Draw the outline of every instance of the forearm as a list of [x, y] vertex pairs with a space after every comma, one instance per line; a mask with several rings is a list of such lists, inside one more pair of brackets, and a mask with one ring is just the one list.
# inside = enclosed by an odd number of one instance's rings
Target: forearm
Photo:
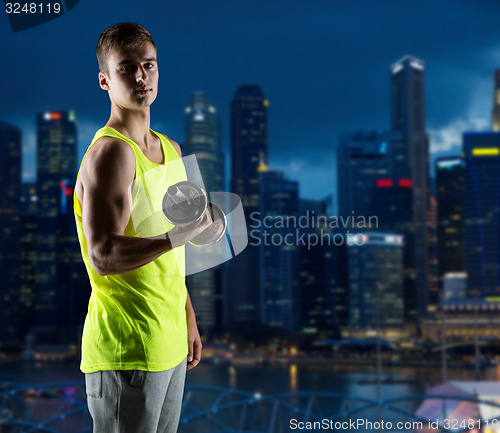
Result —
[[190, 298], [189, 293], [186, 288], [187, 296], [185, 309], [186, 311], [186, 316], [188, 321], [192, 321], [192, 320], [196, 321], [196, 318], [193, 306], [192, 305]]
[[156, 238], [143, 238], [120, 235], [116, 235], [106, 240], [108, 241], [100, 246], [89, 247], [89, 254], [92, 265], [98, 274], [103, 275], [112, 275], [126, 273], [137, 269], [151, 262], [172, 249], [172, 244], [167, 234]]

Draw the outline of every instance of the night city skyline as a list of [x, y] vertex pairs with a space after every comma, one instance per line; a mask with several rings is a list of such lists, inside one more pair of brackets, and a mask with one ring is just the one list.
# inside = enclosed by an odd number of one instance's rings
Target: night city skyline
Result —
[[[0, 51], [4, 75], [0, 108], [0, 310], [4, 326], [0, 328], [0, 431], [91, 432], [85, 371], [110, 368], [157, 370], [149, 355], [175, 348], [184, 337], [171, 331], [170, 321], [192, 329], [193, 317], [203, 346], [199, 367], [187, 375], [178, 433], [239, 432], [284, 432], [307, 420], [339, 421], [334, 430], [348, 430], [341, 421], [385, 422], [358, 431], [434, 432], [455, 419], [463, 431], [500, 433], [500, 46], [500, 2], [461, 0], [408, 2], [360, 0], [356, 2], [279, 0], [189, 0], [185, 2], [58, 0], [66, 13], [41, 25], [14, 33], [6, 13], [0, 15]], [[131, 146], [136, 160], [130, 217], [121, 237], [164, 237], [169, 219], [164, 193], [180, 178], [203, 184], [210, 201], [224, 209], [226, 230], [212, 246], [188, 244], [135, 269], [95, 266], [96, 236], [91, 223], [106, 221], [101, 200], [99, 218], [93, 218], [91, 185], [107, 186], [107, 180], [74, 186], [82, 158], [98, 129], [100, 136], [114, 136]], [[102, 30], [119, 22], [138, 22], [150, 31], [158, 50], [159, 92], [151, 108], [151, 129], [181, 144], [183, 156], [195, 155], [199, 172], [175, 173], [136, 143], [104, 127], [110, 116], [110, 99], [99, 86], [95, 47]], [[162, 139], [163, 161], [178, 161], [175, 149]], [[117, 364], [101, 364], [107, 350]], [[186, 308], [176, 291], [189, 293]], [[87, 369], [84, 360], [96, 355], [94, 365]], [[188, 205], [202, 215], [196, 198]], [[404, 428], [395, 421], [412, 421]]]
[[[461, 132], [490, 129], [493, 75], [500, 62], [498, 57], [500, 34], [495, 25], [495, 12], [500, 10], [492, 1], [477, 6], [471, 2], [421, 3], [417, 11], [403, 4], [361, 2], [354, 6], [317, 2], [310, 4], [284, 2], [236, 4], [229, 2], [156, 5], [147, 1], [139, 12], [136, 7], [109, 2], [96, 12], [97, 3], [82, 1], [66, 15], [38, 27], [12, 34], [5, 15], [0, 22], [1, 35], [6, 42], [1, 49], [6, 64], [19, 65], [13, 85], [6, 86], [0, 118], [19, 127], [23, 132], [23, 180], [34, 181], [35, 121], [37, 110], [75, 110], [78, 122], [79, 161], [96, 130], [107, 122], [109, 105], [107, 95], [97, 85], [97, 64], [94, 53], [97, 37], [104, 28], [118, 21], [136, 21], [149, 28], [157, 45], [161, 79], [159, 95], [152, 109], [152, 128], [163, 131], [179, 142], [184, 142], [183, 110], [194, 90], [206, 91], [220, 114], [223, 152], [229, 153], [229, 106], [233, 92], [240, 83], [259, 84], [269, 102], [269, 168], [284, 170], [288, 177], [299, 182], [301, 197], [319, 199], [336, 190], [335, 153], [341, 133], [359, 130], [386, 130], [389, 125], [390, 101], [390, 65], [408, 53], [426, 62], [426, 117], [430, 139], [431, 171], [435, 157], [460, 154]], [[170, 59], [175, 59], [175, 67], [170, 66]], [[310, 177], [311, 171], [321, 176]]]

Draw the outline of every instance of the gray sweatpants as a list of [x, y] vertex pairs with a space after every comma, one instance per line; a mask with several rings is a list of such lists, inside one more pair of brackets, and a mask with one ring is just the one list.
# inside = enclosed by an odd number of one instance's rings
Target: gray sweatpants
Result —
[[177, 433], [185, 382], [186, 368], [186, 357], [178, 366], [161, 372], [150, 372], [138, 370], [108, 370], [85, 374], [86, 388], [88, 407], [93, 420], [93, 433]]

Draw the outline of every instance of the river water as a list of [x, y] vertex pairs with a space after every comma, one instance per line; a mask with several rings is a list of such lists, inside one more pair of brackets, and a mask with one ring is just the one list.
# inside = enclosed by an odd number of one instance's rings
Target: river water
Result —
[[[357, 399], [377, 399], [377, 391], [375, 369], [367, 366], [345, 366], [318, 364], [260, 365], [246, 365], [212, 364], [202, 363], [187, 373], [182, 417], [186, 424], [181, 423], [178, 433], [208, 433], [241, 426], [249, 431], [270, 431], [274, 433], [293, 431], [285, 427], [295, 412], [297, 419], [305, 419], [307, 412], [319, 419], [330, 416], [334, 413], [362, 405]], [[34, 385], [79, 381], [83, 383], [84, 377], [76, 364], [35, 364], [34, 363], [0, 365], [0, 381], [6, 381]], [[441, 369], [424, 367], [386, 367], [382, 369], [383, 377], [391, 377], [393, 383], [382, 383], [382, 399], [422, 394], [428, 389], [442, 382]], [[69, 402], [67, 408], [56, 398], [34, 398], [25, 393], [21, 399], [30, 409], [17, 409], [17, 418], [32, 417], [35, 423], [71, 410]], [[85, 411], [81, 411], [71, 422], [65, 415], [65, 420], [52, 421], [51, 427], [64, 433], [90, 431], [90, 418]], [[368, 419], [378, 419], [382, 417], [386, 420], [409, 419], [403, 415], [386, 411], [381, 415], [378, 408], [373, 407], [357, 414]], [[448, 380], [474, 380], [474, 370], [448, 369]], [[497, 368], [489, 368], [481, 372], [481, 380], [498, 380]], [[85, 401], [84, 388], [76, 386], [77, 390], [71, 389], [70, 400]], [[404, 402], [400, 407], [412, 413], [421, 402], [421, 398]], [[346, 406], [346, 398], [333, 396], [332, 392], [351, 396], [351, 402]], [[14, 430], [0, 424], [0, 432], [7, 433]], [[257, 397], [256, 404], [248, 403], [249, 395]], [[285, 398], [278, 394], [295, 393]], [[358, 431], [373, 431], [370, 429], [358, 429]], [[3, 401], [3, 405], [15, 404]]]

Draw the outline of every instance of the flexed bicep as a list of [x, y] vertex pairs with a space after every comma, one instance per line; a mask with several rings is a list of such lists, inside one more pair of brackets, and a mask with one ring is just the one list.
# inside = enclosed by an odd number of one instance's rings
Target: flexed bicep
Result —
[[111, 243], [114, 236], [122, 235], [129, 220], [131, 208], [131, 186], [135, 172], [135, 161], [133, 152], [127, 144], [114, 140], [108, 140], [101, 143], [97, 142], [88, 154], [82, 166], [81, 180], [83, 188], [82, 219], [84, 233], [86, 238], [89, 251], [89, 259], [98, 273], [100, 267], [105, 266], [106, 257], [112, 247]]

